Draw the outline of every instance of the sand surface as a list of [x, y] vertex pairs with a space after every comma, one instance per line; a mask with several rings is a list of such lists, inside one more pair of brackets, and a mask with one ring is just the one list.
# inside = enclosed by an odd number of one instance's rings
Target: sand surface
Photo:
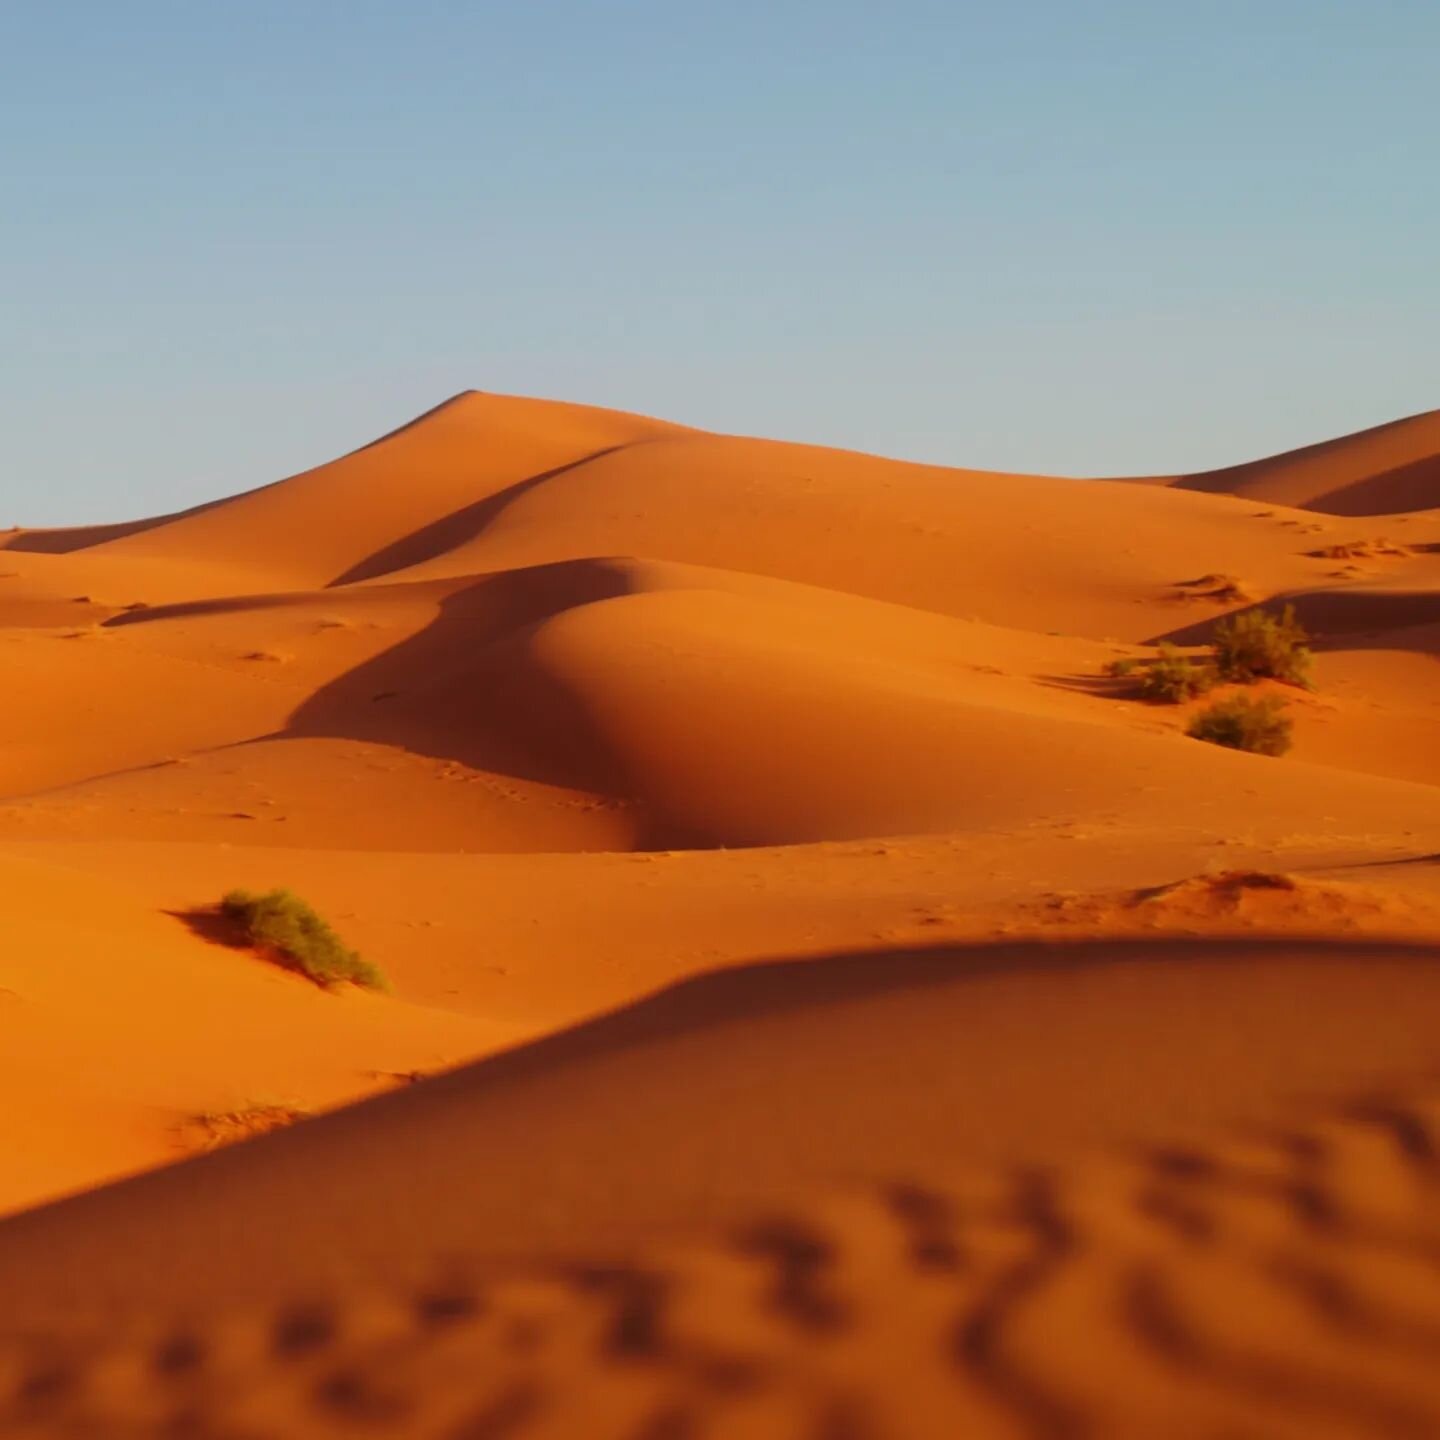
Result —
[[[0, 644], [12, 681], [0, 728], [0, 885], [11, 927], [0, 975], [7, 1151], [0, 1169], [0, 1435], [815, 1436], [1429, 1436], [1440, 1433], [1440, 1131], [1440, 413], [1220, 472], [1123, 484], [957, 470], [702, 431], [594, 408], [468, 392], [329, 465], [167, 518], [0, 536]], [[1165, 640], [1198, 647], [1221, 615], [1290, 602], [1315, 639], [1315, 689], [1284, 693], [1296, 743], [1280, 760], [1203, 745], [1183, 733], [1198, 704], [1148, 704], [1105, 668]], [[391, 979], [390, 992], [328, 991], [232, 942], [214, 911], [225, 890], [280, 885], [301, 893]]]

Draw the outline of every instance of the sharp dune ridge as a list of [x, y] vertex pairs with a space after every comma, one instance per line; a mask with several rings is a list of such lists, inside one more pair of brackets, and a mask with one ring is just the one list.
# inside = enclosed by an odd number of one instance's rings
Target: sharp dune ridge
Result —
[[1435, 508], [1440, 502], [1440, 410], [1433, 410], [1257, 461], [1173, 478], [1168, 482], [1179, 487], [1211, 493], [1223, 493], [1341, 516], [1372, 516]]
[[[1440, 411], [1225, 470], [1128, 484], [956, 469], [701, 430], [599, 408], [467, 390], [331, 463], [163, 518], [0, 538], [0, 630], [12, 685], [0, 726], [0, 882], [12, 928], [0, 978], [10, 1136], [0, 1176], [0, 1432], [17, 1435], [793, 1436], [1426, 1436], [1440, 1431], [1435, 1280], [1440, 897]], [[1259, 682], [1291, 721], [1294, 749], [1277, 759], [1202, 743], [1185, 732], [1210, 697], [1156, 704], [1120, 672], [1172, 643], [1200, 663], [1221, 618], [1290, 605], [1311, 637], [1313, 687]], [[225, 925], [222, 895], [293, 889], [390, 981], [386, 994], [319, 985]]]

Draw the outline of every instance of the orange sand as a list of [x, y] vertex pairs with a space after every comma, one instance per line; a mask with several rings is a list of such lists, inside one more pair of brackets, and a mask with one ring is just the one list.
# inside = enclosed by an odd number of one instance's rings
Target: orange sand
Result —
[[[12, 931], [0, 968], [7, 1134], [0, 1221], [0, 1434], [159, 1434], [185, 1411], [250, 1434], [866, 1436], [1426, 1435], [1440, 1432], [1440, 1387], [1428, 1376], [1440, 1291], [1416, 1266], [1440, 1234], [1428, 1194], [1440, 984], [1440, 411], [1225, 472], [1131, 485], [953, 470], [696, 430], [587, 407], [466, 392], [362, 450], [288, 480], [156, 521], [0, 536], [0, 635], [11, 681], [0, 727], [0, 885]], [[1288, 691], [1296, 748], [1279, 761], [1202, 746], [1182, 733], [1193, 707], [1144, 704], [1102, 671], [1160, 639], [1198, 645], [1221, 614], [1285, 600], [1316, 636], [1315, 692]], [[295, 888], [392, 978], [393, 994], [331, 993], [218, 941], [209, 909], [231, 886]], [[220, 1371], [166, 1390], [154, 1366], [187, 1324]], [[631, 1354], [602, 1335], [663, 1290], [673, 1301]], [[310, 1304], [330, 1318], [283, 1376], [285, 1315]], [[413, 1328], [434, 1284], [450, 1285], [456, 1329]], [[155, 1173], [53, 1204], [57, 1197], [213, 1149]]]

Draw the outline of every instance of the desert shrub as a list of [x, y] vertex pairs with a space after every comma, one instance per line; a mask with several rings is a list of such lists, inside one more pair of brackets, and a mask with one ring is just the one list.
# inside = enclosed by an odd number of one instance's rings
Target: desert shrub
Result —
[[1104, 673], [1114, 678], [1131, 678], [1134, 682], [1133, 692], [1146, 699], [1177, 703], [1207, 692], [1214, 684], [1214, 673], [1210, 667], [1181, 654], [1174, 646], [1161, 643], [1157, 656], [1150, 658], [1123, 658], [1108, 662]]
[[304, 901], [287, 890], [278, 889], [258, 895], [240, 889], [229, 892], [221, 901], [222, 914], [241, 925], [250, 943], [265, 951], [284, 966], [297, 970], [326, 988], [345, 982], [376, 989], [388, 989], [383, 973], [344, 944], [326, 922]]
[[1250, 610], [1225, 618], [1215, 627], [1213, 644], [1216, 671], [1220, 679], [1242, 683], [1267, 678], [1309, 688], [1312, 656], [1307, 644], [1307, 635], [1295, 616], [1293, 606], [1286, 605], [1278, 616], [1261, 609]]
[[1181, 654], [1171, 645], [1161, 644], [1158, 657], [1142, 669], [1139, 675], [1139, 692], [1145, 698], [1175, 703], [1191, 699], [1208, 691], [1214, 684], [1214, 674], [1211, 669]]
[[1268, 756], [1281, 756], [1290, 748], [1292, 723], [1284, 712], [1285, 702], [1277, 696], [1253, 697], [1242, 694], [1233, 694], [1214, 702], [1194, 716], [1186, 732], [1190, 737], [1231, 748]]

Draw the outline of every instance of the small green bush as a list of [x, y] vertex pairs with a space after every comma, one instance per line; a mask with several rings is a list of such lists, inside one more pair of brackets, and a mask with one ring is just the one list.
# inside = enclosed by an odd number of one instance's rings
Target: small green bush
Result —
[[1130, 678], [1134, 680], [1134, 692], [1144, 699], [1178, 703], [1207, 692], [1215, 682], [1214, 669], [1181, 654], [1173, 645], [1162, 643], [1157, 656], [1149, 658], [1124, 658], [1111, 661], [1105, 666], [1105, 673], [1112, 678]]
[[242, 926], [250, 943], [270, 953], [278, 962], [301, 973], [328, 989], [344, 981], [372, 989], [388, 989], [384, 975], [356, 952], [346, 947], [326, 922], [301, 898], [282, 888], [259, 895], [237, 889], [226, 894], [221, 903], [221, 913]]
[[1268, 756], [1282, 756], [1291, 746], [1292, 723], [1284, 711], [1286, 702], [1276, 695], [1255, 698], [1242, 694], [1233, 694], [1214, 702], [1194, 716], [1186, 732], [1190, 737], [1227, 747]]
[[1207, 692], [1215, 683], [1214, 671], [1181, 654], [1170, 644], [1161, 644], [1157, 658], [1144, 667], [1139, 676], [1139, 692], [1142, 697], [1172, 703], [1180, 703]]
[[1278, 617], [1259, 608], [1230, 616], [1217, 624], [1214, 634], [1214, 657], [1217, 674], [1221, 680], [1243, 683], [1268, 678], [1310, 689], [1311, 653], [1307, 645], [1307, 635], [1295, 616], [1293, 606], [1286, 605]]

